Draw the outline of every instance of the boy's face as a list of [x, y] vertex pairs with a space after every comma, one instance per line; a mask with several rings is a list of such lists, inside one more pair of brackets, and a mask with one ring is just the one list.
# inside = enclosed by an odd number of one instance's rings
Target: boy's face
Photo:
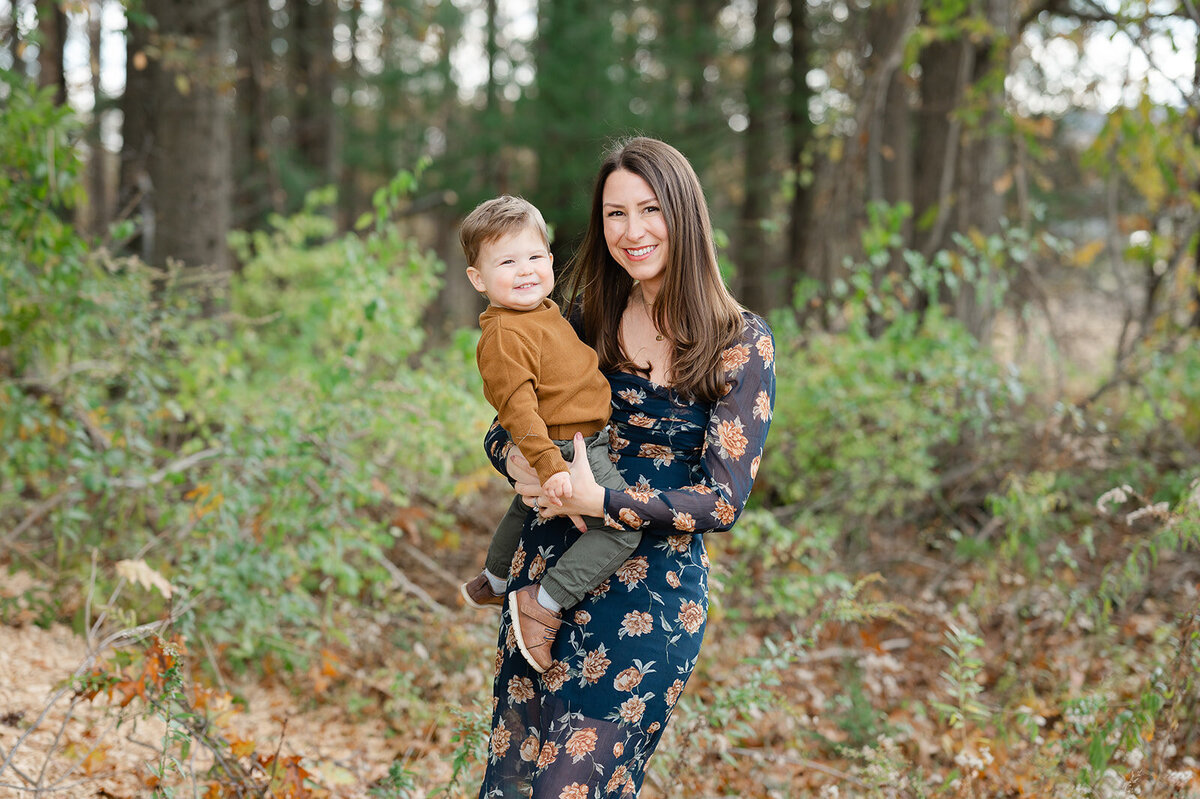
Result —
[[539, 232], [531, 225], [518, 231], [500, 236], [482, 245], [475, 265], [467, 268], [467, 275], [475, 289], [485, 294], [492, 305], [519, 311], [535, 310], [550, 293], [554, 286], [553, 258]]

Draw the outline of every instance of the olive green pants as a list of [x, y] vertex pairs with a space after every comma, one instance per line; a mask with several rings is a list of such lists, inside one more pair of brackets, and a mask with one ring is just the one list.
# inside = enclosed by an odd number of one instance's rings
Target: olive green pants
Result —
[[[565, 608], [579, 603], [587, 592], [595, 588], [614, 572], [638, 546], [642, 535], [636, 531], [619, 531], [605, 525], [602, 518], [584, 517], [587, 529], [546, 572], [540, 582], [550, 596]], [[513, 556], [517, 548], [527, 519], [533, 510], [518, 496], [513, 501], [494, 532], [486, 557], [486, 569], [498, 577], [508, 577]], [[585, 439], [586, 455], [597, 483], [607, 488], [624, 491], [628, 486], [609, 457], [609, 437], [607, 429]], [[555, 440], [567, 462], [574, 458], [573, 440]]]

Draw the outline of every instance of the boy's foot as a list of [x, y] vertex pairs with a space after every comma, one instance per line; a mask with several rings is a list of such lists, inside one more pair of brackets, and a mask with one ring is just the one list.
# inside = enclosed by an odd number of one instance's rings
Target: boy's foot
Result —
[[538, 673], [544, 673], [552, 663], [551, 647], [561, 623], [561, 614], [543, 607], [537, 600], [538, 585], [527, 586], [509, 594], [509, 607], [516, 640], [521, 653]]
[[491, 607], [501, 607], [504, 603], [504, 595], [495, 593], [492, 589], [486, 575], [482, 572], [476, 577], [460, 586], [460, 593], [465, 603], [471, 607], [478, 609], [487, 609]]

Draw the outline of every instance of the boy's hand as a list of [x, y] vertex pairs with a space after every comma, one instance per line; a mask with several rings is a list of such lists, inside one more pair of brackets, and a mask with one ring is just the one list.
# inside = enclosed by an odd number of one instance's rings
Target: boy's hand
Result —
[[563, 504], [561, 500], [572, 496], [572, 485], [570, 475], [566, 470], [555, 474], [546, 480], [542, 487], [545, 494], [549, 500], [559, 507]]

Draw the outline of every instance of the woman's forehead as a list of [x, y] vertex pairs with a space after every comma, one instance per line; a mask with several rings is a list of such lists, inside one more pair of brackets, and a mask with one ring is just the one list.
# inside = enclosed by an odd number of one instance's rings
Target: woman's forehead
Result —
[[657, 192], [641, 175], [621, 168], [609, 174], [605, 181], [602, 196], [602, 205], [639, 205], [649, 202], [654, 202], [658, 200]]

